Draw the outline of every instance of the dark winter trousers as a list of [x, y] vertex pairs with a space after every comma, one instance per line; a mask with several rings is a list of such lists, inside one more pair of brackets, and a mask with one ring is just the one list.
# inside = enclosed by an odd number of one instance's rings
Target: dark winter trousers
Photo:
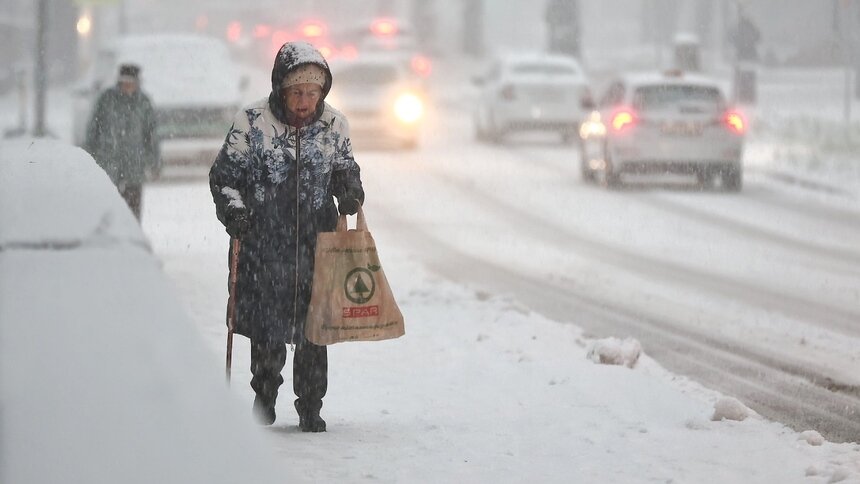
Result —
[[[313, 413], [318, 414], [327, 390], [327, 346], [320, 346], [307, 342], [296, 345], [293, 362], [293, 382], [294, 392], [297, 397], [295, 404], [298, 413]], [[285, 344], [269, 345], [251, 342], [251, 368], [252, 376], [251, 385], [259, 398], [274, 405], [279, 387], [284, 382], [281, 372], [285, 365], [287, 349]]]
[[118, 187], [120, 193], [139, 222], [141, 219], [142, 193], [142, 184], [124, 183]]

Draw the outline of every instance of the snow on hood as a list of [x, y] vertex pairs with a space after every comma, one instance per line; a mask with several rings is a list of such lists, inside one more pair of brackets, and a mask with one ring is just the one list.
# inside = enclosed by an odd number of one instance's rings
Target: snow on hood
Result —
[[118, 242], [144, 247], [148, 244], [136, 220], [104, 172], [84, 150], [58, 141], [43, 139], [24, 139], [0, 142], [0, 243], [0, 247], [16, 246], [69, 248], [92, 244], [102, 245], [107, 243]]
[[[116, 46], [116, 65], [129, 62], [141, 65], [142, 90], [149, 96], [156, 107], [240, 106], [241, 102], [241, 73], [230, 57], [228, 47], [218, 39], [202, 36], [173, 34], [132, 35], [121, 39]], [[115, 69], [109, 74], [115, 79]]]
[[0, 346], [0, 483], [70, 482], [95, 484], [204, 483], [211, 484], [296, 482], [297, 476], [284, 472], [252, 420], [251, 412], [224, 386], [222, 354], [215, 355], [200, 342], [200, 334], [185, 315], [152, 252], [119, 239], [143, 242], [142, 231], [110, 180], [83, 150], [51, 140], [26, 140], [0, 144]]

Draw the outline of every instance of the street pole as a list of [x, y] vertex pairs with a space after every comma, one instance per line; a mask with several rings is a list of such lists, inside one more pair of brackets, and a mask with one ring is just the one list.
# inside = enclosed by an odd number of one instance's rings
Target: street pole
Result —
[[38, 0], [37, 11], [37, 30], [34, 77], [35, 97], [35, 123], [33, 133], [34, 137], [42, 137], [46, 136], [45, 119], [46, 89], [47, 85], [46, 64], [45, 60], [47, 43], [46, 39], [47, 33], [48, 0]]
[[843, 109], [845, 138], [848, 143], [851, 139], [851, 116], [852, 92], [851, 87], [852, 75], [851, 54], [852, 50], [849, 42], [847, 24], [848, 20], [846, 16], [848, 14], [846, 2], [842, 1], [834, 5], [834, 12], [838, 7], [838, 15], [835, 16], [834, 22], [838, 21], [838, 30], [840, 49], [844, 64], [844, 91], [843, 100], [844, 104]]
[[118, 11], [118, 32], [120, 36], [125, 36], [128, 32], [127, 16], [126, 7], [126, 0], [119, 0]]
[[462, 39], [462, 48], [464, 53], [473, 57], [481, 57], [484, 53], [484, 7], [483, 0], [466, 0], [462, 5], [464, 22]]

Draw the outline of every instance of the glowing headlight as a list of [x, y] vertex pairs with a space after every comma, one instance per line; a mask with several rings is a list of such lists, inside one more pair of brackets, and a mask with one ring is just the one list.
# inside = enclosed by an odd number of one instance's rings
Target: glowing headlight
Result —
[[606, 126], [602, 123], [600, 113], [597, 111], [593, 111], [590, 115], [588, 120], [583, 122], [580, 127], [580, 136], [583, 140], [593, 136], [596, 137], [603, 137], [606, 133]]
[[421, 119], [424, 113], [424, 108], [422, 100], [417, 96], [410, 93], [399, 95], [394, 104], [394, 113], [399, 121], [409, 124], [414, 123]]

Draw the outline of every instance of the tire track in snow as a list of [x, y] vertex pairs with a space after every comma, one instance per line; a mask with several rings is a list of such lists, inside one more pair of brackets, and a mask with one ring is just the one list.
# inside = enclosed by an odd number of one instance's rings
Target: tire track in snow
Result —
[[837, 225], [852, 228], [860, 234], [860, 212], [855, 212], [844, 208], [827, 206], [818, 202], [810, 201], [799, 202], [788, 194], [780, 193], [772, 189], [766, 189], [748, 193], [746, 198], [759, 204], [778, 209], [793, 215], [801, 215], [816, 221], [826, 219]]
[[547, 281], [465, 254], [417, 224], [407, 222], [383, 208], [387, 219], [396, 223], [398, 234], [409, 238], [412, 246], [424, 254], [433, 254], [427, 262], [430, 269], [449, 279], [462, 283], [464, 273], [472, 283], [498, 291], [514, 294], [517, 299], [553, 319], [562, 322], [575, 320], [579, 326], [603, 336], [631, 335], [639, 339], [650, 355], [671, 371], [688, 376], [714, 389], [739, 398], [761, 414], [771, 419], [782, 422], [798, 431], [815, 428], [832, 441], [860, 441], [860, 394], [855, 387], [844, 393], [831, 392], [832, 381], [828, 376], [804, 365], [778, 359], [739, 342], [693, 331], [682, 321], [673, 321], [661, 315], [649, 314], [609, 304], [579, 291], [572, 284]]
[[450, 175], [428, 170], [428, 174], [441, 179], [445, 185], [460, 191], [466, 199], [471, 199], [502, 219], [508, 220], [520, 227], [530, 231], [532, 235], [566, 250], [576, 250], [581, 254], [626, 272], [634, 273], [719, 295], [770, 311], [801, 319], [814, 326], [825, 326], [849, 336], [860, 337], [860, 312], [836, 307], [795, 294], [784, 293], [728, 276], [701, 270], [633, 251], [601, 241], [594, 240], [571, 230], [567, 227], [549, 222], [523, 210], [519, 207], [484, 192], [475, 185], [458, 179]]
[[[860, 253], [838, 247], [820, 245], [778, 233], [747, 222], [723, 216], [714, 212], [691, 206], [675, 200], [671, 200], [650, 195], [637, 197], [638, 200], [655, 208], [677, 214], [694, 220], [700, 223], [705, 223], [734, 232], [747, 237], [754, 237], [793, 250], [807, 254], [819, 259], [827, 259], [830, 263], [830, 270], [855, 276], [860, 274]], [[846, 265], [850, 265], [852, 269], [846, 270]]]
[[[719, 214], [648, 194], [653, 190], [641, 190], [627, 189], [630, 194], [638, 192], [644, 194], [636, 199], [646, 203], [653, 207], [678, 214], [695, 220], [701, 223], [707, 223], [748, 237], [752, 236], [768, 242], [777, 244], [785, 248], [829, 260], [828, 270], [839, 274], [860, 275], [860, 253], [846, 248], [827, 246], [809, 242], [783, 234], [743, 221], [730, 218]], [[841, 226], [860, 227], [860, 215], [837, 209], [826, 210], [791, 201], [790, 204], [796, 209], [814, 219], [827, 218]], [[545, 169], [568, 175], [570, 174], [564, 167], [534, 152], [520, 149], [513, 151], [520, 157], [529, 159], [530, 163], [539, 165]], [[749, 192], [743, 192], [744, 199], [785, 209], [782, 201], [767, 200], [757, 196], [749, 196]], [[690, 185], [691, 191], [702, 191], [694, 185]], [[849, 270], [845, 266], [846, 262], [852, 266]], [[678, 186], [670, 185], [677, 191]]]

